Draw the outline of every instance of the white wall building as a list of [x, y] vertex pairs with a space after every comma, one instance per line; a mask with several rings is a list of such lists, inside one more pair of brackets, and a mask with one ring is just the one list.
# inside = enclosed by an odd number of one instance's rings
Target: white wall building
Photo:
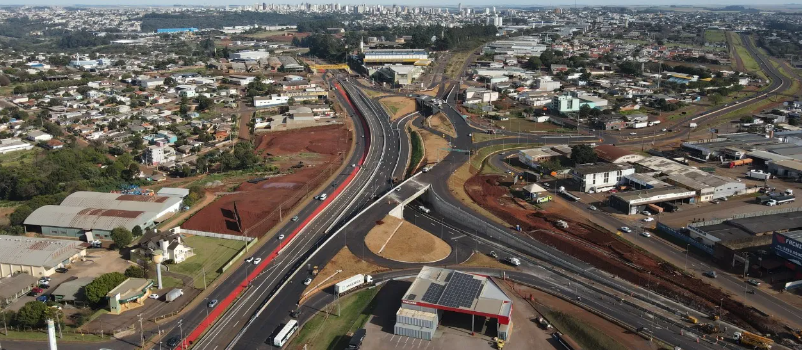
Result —
[[34, 146], [32, 144], [16, 139], [0, 139], [0, 154], [4, 154], [6, 153], [24, 150], [28, 150], [33, 149]]
[[601, 192], [610, 190], [621, 182], [624, 176], [635, 173], [634, 167], [628, 165], [604, 163], [590, 164], [578, 165], [572, 170], [572, 174], [575, 181], [579, 182], [581, 192]]
[[265, 97], [254, 97], [253, 104], [254, 102], [254, 107], [258, 108], [273, 107], [278, 106], [287, 105], [289, 101], [289, 96], [277, 94], [272, 94], [274, 95], [269, 95]]
[[145, 151], [143, 155], [143, 162], [148, 165], [158, 166], [160, 164], [168, 162], [174, 162], [176, 159], [176, 152], [172, 147], [166, 146], [150, 145]]

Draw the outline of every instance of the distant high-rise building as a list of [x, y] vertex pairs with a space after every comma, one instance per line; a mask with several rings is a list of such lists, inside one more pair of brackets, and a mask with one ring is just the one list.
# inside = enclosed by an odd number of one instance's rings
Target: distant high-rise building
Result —
[[494, 5], [492, 8], [492, 11], [495, 15], [496, 11], [496, 7]]

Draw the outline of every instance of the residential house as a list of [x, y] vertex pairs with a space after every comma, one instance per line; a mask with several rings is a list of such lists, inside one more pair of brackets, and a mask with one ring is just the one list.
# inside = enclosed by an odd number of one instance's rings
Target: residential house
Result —
[[167, 231], [149, 234], [150, 237], [146, 237], [142, 240], [141, 247], [147, 255], [152, 255], [158, 250], [160, 250], [164, 260], [171, 260], [175, 263], [178, 264], [195, 255], [193, 248], [186, 245], [182, 235]]

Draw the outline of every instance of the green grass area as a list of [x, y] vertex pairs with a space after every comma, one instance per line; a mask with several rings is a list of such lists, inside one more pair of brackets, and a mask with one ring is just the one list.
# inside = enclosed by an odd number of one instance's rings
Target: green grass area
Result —
[[378, 91], [367, 89], [360, 89], [370, 97], [373, 98], [382, 96], [384, 93]]
[[367, 321], [375, 304], [374, 298], [380, 288], [371, 288], [352, 294], [340, 299], [340, 317], [336, 316], [336, 305], [331, 313], [320, 312], [305, 324], [286, 348], [291, 349], [301, 349], [306, 345], [307, 350], [339, 350], [347, 347], [350, 337], [346, 334], [362, 328]]
[[8, 86], [0, 87], [0, 96], [8, 96], [12, 95], [14, 87], [15, 86], [10, 85]]
[[720, 30], [715, 30], [709, 29], [705, 31], [705, 41], [711, 43], [727, 42], [726, 41], [726, 36], [724, 31]]
[[508, 144], [494, 145], [482, 148], [475, 152], [475, 154], [471, 157], [470, 161], [472, 169], [481, 169], [484, 162], [487, 157], [492, 154], [498, 152], [511, 149], [534, 147], [536, 146], [536, 144], [518, 143], [512, 143]]
[[[82, 334], [77, 330], [71, 326], [67, 326], [62, 329], [63, 338], [56, 338], [60, 342], [94, 342], [109, 341], [110, 339], [108, 333], [103, 339], [99, 335], [89, 334]], [[46, 330], [18, 331], [8, 330], [8, 335], [6, 336], [4, 332], [0, 332], [0, 344], [7, 340], [20, 340], [43, 341], [47, 341], [48, 337]], [[57, 337], [59, 333], [57, 328], [56, 333]]]
[[597, 329], [577, 318], [571, 315], [561, 312], [551, 310], [547, 312], [547, 316], [554, 326], [562, 332], [570, 336], [575, 341], [580, 344], [583, 348], [590, 349], [623, 350], [627, 348], [603, 332]]
[[244, 243], [240, 241], [222, 239], [199, 236], [186, 237], [186, 244], [194, 249], [195, 255], [180, 264], [173, 264], [169, 266], [169, 271], [175, 273], [182, 274], [193, 278], [195, 287], [202, 289], [204, 285], [204, 270], [207, 285], [219, 276], [221, 272], [221, 268], [237, 254], [240, 250], [244, 249]]
[[396, 115], [396, 114], [400, 108], [401, 107], [396, 104], [398, 103], [393, 103], [385, 101], [381, 101], [381, 103], [390, 113], [390, 115]]
[[507, 135], [495, 134], [488, 134], [483, 132], [477, 131], [473, 133], [473, 141], [474, 143], [478, 143], [504, 138], [510, 139], [514, 140], [515, 138]]
[[461, 70], [472, 51], [460, 51], [454, 53], [446, 65], [446, 70], [445, 75], [451, 79], [455, 79], [460, 76], [462, 72]]
[[[744, 68], [747, 72], [755, 74], [759, 76], [765, 80], [768, 77], [763, 73], [755, 59], [748, 51], [745, 47], [742, 41], [740, 36], [736, 33], [732, 32], [727, 32], [727, 37], [729, 38], [730, 46], [735, 49], [735, 53], [741, 60], [744, 66]], [[735, 59], [733, 59], [733, 64], [735, 64]]]
[[[164, 276], [163, 274], [162, 279], [162, 284], [163, 288], [178, 288], [183, 287], [183, 283], [180, 279], [169, 276]], [[201, 284], [202, 286], [202, 282], [201, 280]]]
[[499, 121], [495, 123], [497, 127], [502, 127], [506, 130], [516, 132], [545, 132], [554, 131], [560, 128], [560, 127], [554, 124], [548, 122], [544, 123], [540, 123], [529, 120], [522, 118], [512, 117], [507, 120], [503, 121]]
[[415, 169], [422, 159], [424, 154], [424, 144], [422, 139], [419, 133], [410, 129], [409, 131], [410, 135], [411, 149], [411, 157], [409, 165], [407, 170], [407, 174], [411, 174]]
[[3, 154], [0, 154], [0, 165], [5, 166], [12, 166], [21, 165], [33, 162], [39, 154], [43, 153], [45, 151], [38, 147], [34, 147], [34, 148], [30, 150], [26, 150], [11, 152]]

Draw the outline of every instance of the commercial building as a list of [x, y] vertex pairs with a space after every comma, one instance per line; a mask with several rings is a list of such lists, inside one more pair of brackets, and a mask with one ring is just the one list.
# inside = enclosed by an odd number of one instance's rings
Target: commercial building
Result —
[[688, 166], [666, 158], [658, 157], [650, 157], [634, 162], [639, 169], [660, 174], [662, 174], [661, 180], [697, 192], [696, 199], [701, 202], [706, 202], [715, 199], [728, 197], [746, 193], [746, 185], [740, 181], [727, 177], [711, 174], [693, 167]]
[[628, 165], [604, 163], [598, 163], [594, 164], [582, 164], [575, 167], [572, 171], [573, 179], [579, 183], [581, 192], [603, 192], [608, 191], [621, 183], [623, 177], [627, 175], [635, 173], [635, 168]]
[[768, 163], [768, 171], [778, 177], [785, 178], [798, 179], [802, 179], [802, 162], [795, 160], [790, 159], [788, 160], [783, 160], [775, 161]]
[[610, 163], [616, 163], [614, 164], [625, 163], [633, 163], [641, 160], [645, 158], [644, 156], [636, 154], [619, 147], [612, 145], [606, 144], [597, 146], [594, 150], [600, 159]]
[[402, 298], [402, 304], [396, 315], [396, 321], [393, 334], [428, 340], [432, 340], [444, 312], [454, 312], [471, 316], [472, 332], [477, 325], [481, 331], [483, 324], [473, 325], [475, 316], [497, 320], [497, 329], [498, 337], [504, 340], [509, 340], [513, 325], [511, 316], [513, 304], [511, 300], [489, 277], [446, 269], [424, 266]]
[[270, 56], [269, 52], [265, 51], [253, 51], [248, 50], [244, 51], [236, 52], [230, 54], [230, 59], [235, 60], [248, 61], [252, 61], [267, 60]]
[[3, 154], [17, 151], [33, 149], [34, 145], [31, 144], [18, 139], [0, 139], [0, 154]]
[[391, 63], [414, 63], [423, 60], [428, 60], [428, 53], [422, 49], [369, 49], [364, 52], [364, 64]]
[[548, 160], [554, 158], [562, 156], [562, 154], [554, 150], [550, 147], [540, 147], [542, 148], [527, 149], [518, 151], [518, 159], [521, 163], [526, 165], [534, 169], [538, 169], [540, 167], [540, 163]]
[[79, 241], [19, 236], [0, 236], [0, 278], [7, 277], [19, 273], [25, 273], [36, 277], [52, 275], [56, 268], [63, 267], [86, 255], [87, 244]]
[[60, 284], [51, 294], [56, 302], [73, 302], [81, 300], [85, 300], [86, 297], [84, 287], [90, 283], [96, 278], [93, 277], [83, 277], [66, 281]]
[[380, 82], [385, 82], [393, 85], [394, 86], [405, 86], [413, 83], [424, 72], [420, 66], [410, 65], [387, 65], [376, 70], [372, 75], [374, 79]]
[[12, 276], [0, 278], [0, 309], [14, 302], [18, 299], [28, 294], [36, 284], [38, 279], [35, 277], [26, 273], [19, 273]]
[[154, 284], [152, 280], [141, 278], [128, 278], [105, 296], [108, 298], [110, 313], [118, 315], [122, 312], [136, 308], [144, 305], [144, 302], [151, 293], [149, 289]]
[[659, 206], [663, 203], [669, 203], [673, 204], [682, 203], [694, 203], [697, 192], [674, 186], [670, 187], [665, 187], [633, 191], [621, 192], [611, 195], [609, 200], [610, 206], [623, 212], [629, 215], [635, 214], [647, 208], [648, 204], [654, 204]]
[[27, 138], [28, 140], [36, 142], [45, 141], [51, 140], [53, 137], [49, 134], [39, 130], [33, 130], [29, 132], [28, 131]]
[[776, 255], [786, 260], [792, 264], [792, 268], [797, 271], [802, 271], [802, 231], [796, 230], [798, 231], [782, 232], [774, 232], [772, 236], [772, 247]]
[[265, 97], [254, 97], [253, 100], [254, 107], [259, 108], [264, 108], [282, 106], [287, 105], [289, 101], [290, 96], [276, 94], [272, 94]]

